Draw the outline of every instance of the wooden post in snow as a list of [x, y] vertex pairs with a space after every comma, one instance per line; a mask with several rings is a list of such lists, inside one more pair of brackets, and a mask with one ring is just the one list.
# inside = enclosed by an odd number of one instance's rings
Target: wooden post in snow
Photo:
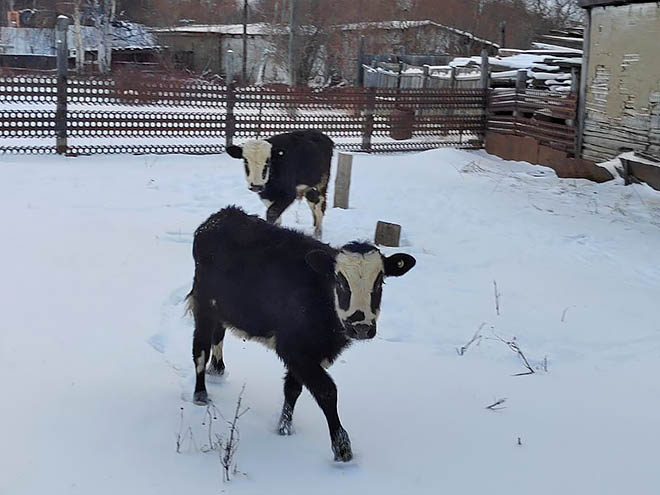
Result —
[[333, 207], [338, 208], [348, 209], [349, 205], [349, 196], [351, 177], [353, 155], [339, 152], [338, 155], [338, 160], [337, 173], [335, 183], [334, 202]]
[[62, 15], [57, 18], [56, 33], [57, 67], [57, 102], [55, 118], [56, 146], [56, 152], [59, 154], [66, 154], [67, 150], [67, 105], [68, 53], [67, 34], [69, 23], [69, 18]]
[[393, 247], [398, 247], [400, 243], [401, 225], [380, 221], [377, 222], [374, 242], [378, 245]]

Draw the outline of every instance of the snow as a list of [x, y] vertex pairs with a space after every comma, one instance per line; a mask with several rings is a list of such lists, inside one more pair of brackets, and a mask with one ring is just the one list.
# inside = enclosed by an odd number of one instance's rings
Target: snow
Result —
[[[239, 420], [238, 475], [223, 484], [217, 452], [202, 453], [209, 427], [202, 424], [206, 410], [188, 403], [194, 379], [191, 351], [192, 322], [184, 314], [183, 299], [192, 282], [191, 232], [213, 212], [232, 202], [263, 216], [264, 206], [246, 186], [241, 163], [226, 156], [99, 156], [74, 158], [0, 155], [0, 208], [3, 214], [0, 374], [3, 378], [0, 494], [227, 493], [368, 493], [653, 494], [660, 482], [657, 464], [660, 353], [659, 292], [660, 194], [645, 186], [558, 179], [550, 169], [497, 159], [484, 153], [446, 149], [417, 154], [354, 157], [350, 210], [329, 209], [324, 222], [325, 241], [337, 246], [353, 239], [371, 239], [378, 219], [402, 224], [402, 250], [415, 256], [419, 264], [409, 273], [386, 284], [377, 338], [349, 348], [329, 371], [338, 385], [340, 417], [352, 440], [356, 458], [349, 464], [333, 463], [324, 416], [305, 391], [294, 414], [295, 435], [283, 438], [274, 433], [282, 399], [282, 367], [271, 350], [227, 336], [225, 347], [226, 377], [208, 387], [218, 410], [230, 418], [243, 383], [248, 412]], [[295, 204], [284, 215], [284, 225], [312, 232], [308, 206]], [[494, 336], [515, 340], [537, 373], [513, 377], [525, 369], [519, 357]], [[481, 335], [461, 357], [457, 352], [481, 328]], [[492, 412], [485, 407], [505, 397], [504, 409]], [[174, 443], [179, 431], [185, 438], [179, 454]], [[500, 315], [496, 313], [493, 281], [497, 282]], [[224, 434], [227, 428], [217, 419], [213, 431]], [[189, 443], [190, 430], [198, 448]]]
[[533, 42], [532, 45], [535, 48], [542, 50], [546, 50], [554, 53], [558, 53], [575, 54], [582, 55], [582, 50], [580, 49], [570, 48], [558, 45], [537, 42]]
[[[191, 25], [161, 28], [151, 28], [152, 33], [210, 33], [228, 35], [243, 35], [243, 24], [189, 24]], [[257, 35], [267, 36], [275, 34], [285, 34], [289, 31], [286, 28], [265, 23], [252, 23], [247, 25], [247, 34], [252, 36]]]
[[492, 64], [495, 64], [499, 66], [509, 67], [513, 69], [529, 68], [536, 64], [541, 64], [548, 58], [545, 56], [522, 54], [507, 57], [497, 58], [492, 58], [488, 61]]

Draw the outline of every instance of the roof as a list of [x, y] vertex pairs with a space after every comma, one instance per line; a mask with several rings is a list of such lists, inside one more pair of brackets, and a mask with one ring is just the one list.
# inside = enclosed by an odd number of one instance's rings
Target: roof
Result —
[[[162, 34], [172, 33], [193, 34], [203, 34], [207, 33], [223, 35], [243, 35], [243, 24], [216, 24], [212, 25], [206, 24], [192, 24], [190, 25], [162, 28], [152, 28], [151, 32]], [[252, 36], [257, 35], [261, 35], [265, 36], [278, 33], [282, 34], [288, 32], [288, 27], [284, 27], [280, 26], [263, 23], [255, 23], [251, 24], [247, 24], [247, 34]]]
[[[487, 45], [499, 48], [498, 44], [485, 39], [479, 38], [468, 32], [455, 28], [443, 25], [430, 20], [422, 20], [418, 21], [395, 21], [369, 22], [335, 25], [331, 28], [342, 31], [369, 30], [402, 30], [427, 26], [431, 26], [439, 28]], [[243, 35], [243, 24], [217, 24], [215, 25], [190, 25], [165, 28], [153, 28], [152, 32], [163, 34], [171, 33], [192, 34], [202, 34], [209, 33], [223, 35]], [[288, 26], [267, 24], [267, 23], [247, 24], [247, 35], [263, 36], [288, 33]], [[314, 30], [314, 26], [302, 26], [302, 29]]]
[[[55, 39], [55, 30], [44, 28], [26, 28], [0, 27], [0, 54], [9, 55], [23, 55], [56, 56]], [[155, 49], [159, 48], [154, 35], [148, 31], [144, 25], [121, 21], [113, 24], [112, 29], [112, 50], [134, 50]], [[102, 34], [100, 30], [95, 27], [81, 26], [84, 47], [89, 51], [95, 51], [100, 44]], [[75, 50], [74, 26], [69, 26], [67, 34], [69, 49]]]
[[580, 7], [585, 8], [589, 8], [601, 6], [611, 6], [624, 5], [636, 3], [657, 3], [656, 1], [642, 0], [578, 0]]
[[338, 25], [334, 27], [344, 31], [363, 30], [403, 30], [407, 29], [427, 26], [431, 26], [446, 30], [484, 44], [499, 48], [499, 45], [488, 40], [474, 36], [472, 33], [455, 28], [440, 24], [430, 20], [419, 20], [415, 21], [390, 21], [368, 22]]

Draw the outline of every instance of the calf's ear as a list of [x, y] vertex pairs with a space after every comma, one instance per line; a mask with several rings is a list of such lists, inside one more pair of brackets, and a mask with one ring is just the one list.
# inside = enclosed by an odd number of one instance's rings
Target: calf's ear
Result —
[[404, 274], [416, 265], [416, 260], [414, 257], [404, 253], [397, 253], [385, 258], [384, 259], [384, 272], [386, 276], [400, 276]]
[[229, 155], [234, 158], [239, 159], [243, 158], [242, 148], [238, 146], [234, 145], [230, 145], [226, 150]]
[[312, 269], [318, 273], [325, 275], [329, 275], [334, 272], [335, 258], [323, 250], [312, 250], [305, 255], [305, 261]]

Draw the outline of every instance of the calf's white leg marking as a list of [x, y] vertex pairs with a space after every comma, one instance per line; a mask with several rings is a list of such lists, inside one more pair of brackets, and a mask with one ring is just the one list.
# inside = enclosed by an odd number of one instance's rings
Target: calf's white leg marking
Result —
[[199, 375], [199, 373], [203, 373], [205, 369], [207, 359], [206, 358], [206, 351], [202, 351], [200, 356], [197, 358], [197, 362], [196, 371]]

